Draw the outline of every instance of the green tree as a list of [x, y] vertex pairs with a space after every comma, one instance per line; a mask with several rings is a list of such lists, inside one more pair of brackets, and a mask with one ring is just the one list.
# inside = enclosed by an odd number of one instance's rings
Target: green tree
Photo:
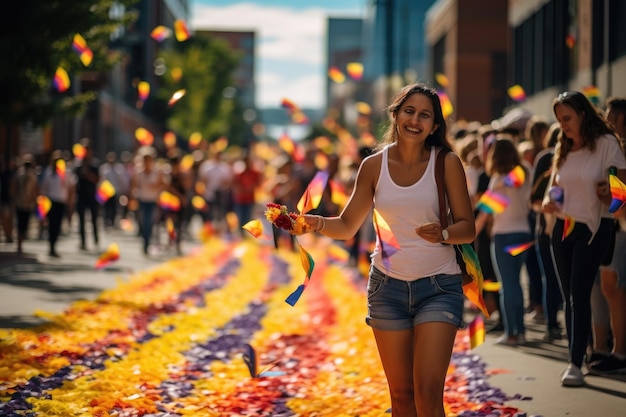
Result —
[[[67, 71], [73, 84], [84, 72], [100, 72], [109, 70], [120, 57], [109, 49], [111, 35], [135, 19], [136, 14], [124, 10], [138, 0], [58, 0], [52, 1], [22, 0], [11, 4], [12, 11], [5, 10], [0, 25], [0, 54], [4, 65], [0, 65], [0, 124], [7, 129], [28, 121], [35, 126], [45, 125], [54, 115], [74, 115], [84, 110], [86, 104], [95, 98], [95, 92], [78, 92], [71, 88], [64, 94], [53, 90], [52, 81], [57, 67], [61, 66]], [[72, 49], [72, 41], [76, 33], [80, 34], [93, 52], [93, 61], [86, 68], [77, 55]]]
[[[205, 140], [212, 141], [221, 136], [228, 136], [230, 143], [242, 143], [244, 133], [241, 107], [237, 101], [236, 94], [231, 94], [232, 88], [233, 74], [238, 64], [240, 57], [221, 40], [209, 37], [193, 37], [175, 49], [161, 51], [160, 55], [169, 70], [163, 78], [163, 84], [157, 94], [165, 103], [177, 90], [185, 90], [185, 96], [171, 107], [167, 123], [167, 127], [187, 139], [193, 132], [200, 132]], [[178, 80], [173, 76], [175, 68], [181, 70], [182, 76]]]

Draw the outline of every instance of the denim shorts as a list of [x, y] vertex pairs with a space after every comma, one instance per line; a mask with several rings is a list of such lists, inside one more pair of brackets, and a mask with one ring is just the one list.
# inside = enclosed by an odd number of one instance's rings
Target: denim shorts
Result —
[[614, 271], [618, 274], [617, 287], [620, 288], [626, 288], [626, 256], [623, 255], [626, 253], [626, 231], [620, 230], [616, 232], [614, 250], [611, 263], [607, 266], [601, 266], [601, 269], [609, 269]]
[[381, 330], [408, 330], [419, 324], [429, 322], [447, 322], [461, 329], [465, 327], [463, 320], [464, 297], [462, 287], [462, 277], [459, 273], [454, 275], [444, 274], [422, 278], [412, 281], [407, 281], [391, 278], [371, 265], [367, 289], [368, 311], [366, 322], [369, 326]]

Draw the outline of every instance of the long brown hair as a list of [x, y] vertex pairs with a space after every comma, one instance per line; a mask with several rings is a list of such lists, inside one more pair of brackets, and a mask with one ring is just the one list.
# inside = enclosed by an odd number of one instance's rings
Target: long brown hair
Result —
[[[561, 104], [569, 106], [578, 114], [581, 119], [580, 133], [582, 140], [582, 146], [587, 148], [591, 151], [595, 151], [596, 142], [597, 138], [605, 134], [616, 136], [614, 131], [601, 112], [589, 101], [585, 95], [577, 91], [567, 91], [558, 95], [553, 102], [553, 111], [556, 115], [556, 107]], [[563, 131], [561, 131], [558, 138], [558, 146], [555, 147], [555, 156], [554, 161], [557, 167], [560, 167], [564, 162], [573, 145], [573, 140], [567, 137]]]
[[[443, 114], [439, 97], [436, 90], [423, 83], [414, 83], [403, 87], [392, 99], [390, 105], [386, 108], [390, 115], [396, 115], [401, 107], [412, 94], [421, 94], [429, 98], [433, 106], [434, 118], [434, 123], [439, 127], [426, 139], [426, 145], [430, 147], [434, 146], [443, 148], [449, 151], [454, 151], [448, 140], [447, 135], [446, 123]], [[398, 136], [396, 119], [392, 116], [390, 122], [381, 138], [383, 139], [377, 148], [380, 149], [386, 145], [397, 142]]]

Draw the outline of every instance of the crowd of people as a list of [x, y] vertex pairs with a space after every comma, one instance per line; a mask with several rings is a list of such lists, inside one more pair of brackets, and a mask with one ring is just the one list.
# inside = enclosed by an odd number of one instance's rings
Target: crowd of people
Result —
[[[565, 386], [584, 385], [583, 365], [596, 374], [626, 372], [626, 209], [612, 210], [609, 172], [626, 183], [626, 98], [610, 98], [601, 108], [579, 92], [568, 90], [554, 99], [552, 120], [534, 114], [507, 125], [463, 121], [445, 122], [436, 92], [423, 84], [413, 84], [398, 92], [388, 109], [391, 121], [381, 143], [330, 148], [302, 142], [296, 152], [274, 147], [269, 154], [253, 146], [230, 153], [208, 147], [186, 155], [179, 149], [158, 152], [153, 146], [140, 146], [134, 154], [108, 152], [103, 163], [94, 158], [89, 140], [80, 142], [86, 152], [79, 158], [64, 150], [55, 150], [39, 165], [29, 153], [8, 161], [1, 171], [0, 210], [4, 240], [12, 243], [16, 227], [17, 252], [21, 252], [41, 194], [52, 202], [46, 217], [38, 220], [38, 237], [48, 236], [50, 257], [59, 257], [56, 245], [64, 227], [71, 229], [73, 214], [78, 214], [79, 249], [87, 250], [90, 235], [96, 248], [102, 231], [133, 219], [143, 254], [149, 255], [156, 226], [166, 227], [179, 254], [193, 216], [198, 215], [213, 234], [247, 236], [241, 226], [262, 215], [265, 202], [272, 201], [293, 209], [318, 170], [328, 170], [330, 180], [320, 205], [306, 217], [313, 230], [345, 244], [352, 264], [365, 257], [370, 261], [367, 322], [373, 329], [390, 386], [394, 413], [409, 415], [439, 408], [431, 401], [442, 396], [444, 377], [456, 329], [464, 325], [460, 270], [450, 244], [473, 243], [486, 281], [499, 282], [499, 290], [484, 293], [489, 310], [499, 320], [491, 330], [503, 332], [497, 343], [515, 347], [526, 343], [525, 319], [545, 324], [544, 343], [567, 338], [570, 358], [560, 383]], [[446, 201], [455, 221], [444, 230], [439, 223], [438, 202], [433, 184], [435, 157], [438, 150], [451, 151], [445, 158]], [[372, 223], [374, 208], [386, 221], [400, 244], [391, 264]], [[410, 293], [439, 295], [406, 312], [392, 300], [407, 289]], [[294, 248], [294, 237], [274, 227], [274, 244]], [[111, 182], [114, 193], [105, 202], [99, 200], [98, 190], [103, 181]], [[507, 203], [502, 207], [486, 209], [484, 196], [497, 196]], [[164, 202], [164, 193], [175, 198]], [[416, 384], [423, 379], [433, 384]]]

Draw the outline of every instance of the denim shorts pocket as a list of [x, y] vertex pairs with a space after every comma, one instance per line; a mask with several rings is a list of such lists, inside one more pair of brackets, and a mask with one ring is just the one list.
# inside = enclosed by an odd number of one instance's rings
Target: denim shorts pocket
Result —
[[372, 267], [370, 271], [369, 277], [367, 285], [367, 297], [370, 298], [374, 296], [379, 293], [384, 285], [384, 278], [385, 278], [384, 274], [375, 268]]
[[442, 274], [434, 277], [434, 283], [438, 290], [438, 291], [443, 293], [458, 294], [463, 295], [462, 280], [462, 275], [458, 274]]

